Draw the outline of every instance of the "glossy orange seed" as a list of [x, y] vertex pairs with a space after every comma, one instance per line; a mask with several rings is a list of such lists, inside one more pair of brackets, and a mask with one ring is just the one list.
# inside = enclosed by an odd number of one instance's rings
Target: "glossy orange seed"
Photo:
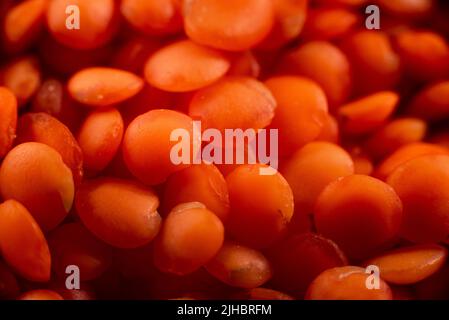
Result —
[[447, 258], [447, 251], [444, 247], [433, 244], [428, 245], [411, 246], [398, 249], [384, 253], [365, 262], [365, 266], [372, 265], [379, 267], [381, 278], [387, 282], [400, 285], [413, 284], [427, 278], [439, 270], [444, 264]]

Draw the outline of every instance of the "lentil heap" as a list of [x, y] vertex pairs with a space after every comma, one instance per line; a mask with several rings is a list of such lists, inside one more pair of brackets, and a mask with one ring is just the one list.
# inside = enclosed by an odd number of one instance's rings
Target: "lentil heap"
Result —
[[[446, 1], [421, 0], [1, 0], [0, 11], [0, 299], [46, 300], [141, 299], [254, 299], [258, 300], [325, 299], [449, 299], [449, 6]], [[69, 275], [81, 288], [66, 287]]]

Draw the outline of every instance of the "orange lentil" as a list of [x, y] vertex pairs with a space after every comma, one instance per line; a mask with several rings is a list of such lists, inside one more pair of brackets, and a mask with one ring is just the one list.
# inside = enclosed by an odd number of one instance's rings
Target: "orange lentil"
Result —
[[427, 155], [415, 158], [401, 165], [391, 173], [387, 180], [388, 184], [392, 186], [402, 201], [404, 207], [404, 211], [402, 229], [402, 236], [411, 241], [419, 243], [443, 241], [449, 234], [449, 215], [446, 209], [449, 189], [447, 185], [449, 182], [449, 155]]
[[79, 102], [92, 107], [103, 107], [112, 105], [126, 100], [136, 95], [143, 88], [143, 80], [135, 75], [131, 73], [117, 69], [109, 68], [100, 68], [96, 67], [82, 70], [71, 77], [68, 84], [68, 89], [72, 97]]
[[61, 223], [71, 209], [74, 197], [74, 183], [71, 170], [65, 165], [60, 154], [54, 149], [45, 144], [34, 142], [28, 142], [19, 145], [12, 149], [5, 158], [0, 168], [0, 193], [4, 199], [14, 199], [21, 202], [30, 212], [44, 231], [51, 230]]
[[159, 203], [157, 195], [149, 188], [132, 181], [110, 178], [100, 178], [83, 183], [76, 194], [76, 211], [87, 229], [99, 238], [112, 246], [120, 248], [133, 248], [145, 245], [153, 240], [159, 230], [161, 222], [161, 218], [157, 210]]
[[129, 24], [130, 24], [139, 31], [149, 35], [156, 35], [177, 33], [182, 30], [182, 22], [180, 9], [177, 5], [175, 0], [123, 0], [121, 3], [121, 12]]
[[81, 281], [88, 281], [98, 278], [110, 265], [112, 261], [112, 250], [106, 245], [93, 236], [81, 223], [76, 222], [62, 225], [50, 233], [48, 237], [48, 242], [52, 256], [52, 267], [57, 276], [65, 280], [67, 276], [66, 269], [69, 266], [74, 265], [78, 267]]
[[[299, 214], [312, 214], [317, 198], [325, 187], [331, 182], [341, 177], [354, 174], [354, 165], [350, 155], [345, 150], [338, 146], [327, 142], [312, 142], [300, 149], [284, 162], [281, 172], [286, 179], [293, 191], [295, 202], [295, 211]], [[295, 214], [293, 219], [297, 218]]]
[[20, 107], [23, 107], [31, 99], [38, 89], [41, 83], [41, 73], [39, 63], [35, 57], [30, 56], [26, 56], [17, 59], [4, 67], [0, 72], [0, 83], [12, 91], [16, 97]]
[[391, 173], [397, 168], [408, 161], [423, 155], [442, 154], [449, 154], [447, 149], [443, 147], [433, 144], [420, 142], [408, 144], [400, 148], [393, 153], [389, 156], [382, 162], [378, 166], [375, 171], [374, 176], [382, 180], [386, 180]]
[[447, 258], [447, 250], [442, 246], [431, 244], [433, 245], [422, 245], [406, 247], [384, 253], [367, 261], [364, 265], [373, 265], [379, 268], [382, 279], [389, 283], [397, 284], [400, 285], [416, 283], [427, 278], [442, 268]]
[[417, 118], [398, 118], [386, 124], [373, 133], [369, 139], [364, 143], [364, 149], [375, 159], [381, 159], [391, 154], [401, 147], [408, 144], [422, 141], [426, 134], [427, 130], [427, 123]]
[[226, 221], [230, 208], [228, 189], [225, 179], [218, 169], [212, 164], [202, 164], [200, 165], [194, 165], [173, 174], [169, 177], [165, 185], [163, 202], [165, 206], [165, 211], [169, 212], [177, 205], [189, 202], [201, 202], [210, 210], [218, 216], [222, 221]]
[[269, 128], [274, 128], [279, 130], [279, 148], [281, 154], [291, 154], [299, 148], [312, 141], [318, 137], [326, 121], [328, 104], [325, 94], [321, 87], [314, 82], [306, 78], [289, 76], [282, 76], [268, 79], [265, 84], [271, 91], [277, 102], [276, 114]]
[[413, 98], [407, 110], [409, 114], [416, 116], [427, 121], [436, 121], [446, 119], [449, 115], [449, 81], [443, 81], [429, 85], [417, 93]]
[[[232, 237], [243, 244], [256, 248], [265, 248], [271, 245], [285, 233], [287, 225], [292, 218], [294, 206], [293, 195], [292, 190], [283, 176], [277, 172], [273, 175], [260, 175], [260, 169], [267, 167], [265, 165], [255, 164], [257, 165], [243, 165], [238, 167], [226, 177], [229, 192], [230, 204], [231, 208], [226, 225], [227, 230]], [[259, 196], [254, 197], [255, 193]]]
[[89, 114], [85, 119], [79, 131], [77, 139], [83, 154], [84, 168], [92, 173], [96, 173], [101, 171], [108, 166], [118, 151], [122, 140], [124, 129], [123, 120], [118, 110], [114, 108], [109, 108], [111, 109], [95, 111]]
[[262, 41], [269, 34], [274, 22], [274, 10], [272, 0], [248, 0], [243, 2], [240, 0], [191, 0], [184, 2], [184, 26], [186, 34], [193, 40], [198, 43], [220, 49], [235, 51], [241, 51], [253, 47]]
[[17, 52], [28, 48], [37, 40], [44, 28], [45, 16], [48, 0], [26, 0], [7, 11], [4, 23], [3, 30], [3, 38], [7, 49], [11, 52]]
[[304, 44], [286, 56], [284, 61], [281, 62], [280, 70], [284, 73], [291, 73], [310, 78], [320, 85], [326, 94], [331, 109], [335, 110], [344, 102], [345, 102], [351, 93], [352, 87], [352, 82], [350, 64], [345, 54], [339, 48], [328, 42], [324, 41], [312, 41]]
[[366, 273], [364, 268], [350, 266], [337, 268], [329, 269], [320, 274], [312, 283], [309, 287], [307, 292], [306, 299], [311, 300], [392, 300], [392, 292], [389, 286], [380, 278], [380, 288], [377, 290], [370, 290], [366, 285], [367, 277], [370, 275]]
[[339, 109], [339, 115], [341, 119], [343, 131], [349, 134], [363, 134], [371, 132], [381, 126], [394, 112], [397, 106], [399, 98], [398, 94], [388, 91], [384, 91], [364, 97], [349, 103], [343, 106]]
[[18, 123], [16, 144], [19, 144], [27, 142], [36, 142], [45, 144], [51, 147], [55, 150], [59, 152], [64, 162], [71, 170], [75, 185], [79, 185], [82, 179], [84, 171], [83, 166], [83, 155], [80, 147], [69, 129], [63, 124], [55, 118], [45, 113], [27, 113], [20, 117]]
[[34, 290], [23, 293], [18, 299], [19, 300], [47, 300], [45, 301], [52, 300], [64, 300], [61, 295], [54, 291], [45, 289], [46, 290], [42, 289], [43, 290]]
[[304, 28], [303, 36], [309, 40], [333, 40], [340, 39], [345, 36], [356, 26], [359, 21], [359, 16], [352, 11], [345, 8], [332, 7], [322, 8], [310, 10]]
[[272, 0], [274, 9], [274, 24], [269, 34], [265, 38], [262, 43], [260, 43], [258, 47], [266, 50], [270, 50], [279, 48], [293, 40], [299, 35], [300, 35], [306, 21], [307, 12], [309, 0]]
[[[47, 23], [49, 31], [55, 39], [66, 46], [77, 49], [91, 49], [100, 47], [109, 42], [114, 35], [118, 25], [118, 8], [115, 0], [98, 0], [94, 1], [88, 0], [51, 0], [47, 12]], [[67, 7], [74, 5], [79, 8], [79, 29], [73, 28], [67, 28], [66, 22], [69, 16], [66, 13]], [[73, 23], [76, 18], [73, 17], [68, 21]], [[73, 14], [73, 10], [69, 13]]]
[[209, 86], [200, 90], [194, 95], [190, 103], [189, 110], [189, 114], [193, 119], [201, 121], [203, 129], [214, 128], [224, 131], [226, 129], [235, 129], [239, 128], [245, 130], [250, 128], [255, 129], [259, 129], [264, 128], [269, 125], [273, 118], [276, 107], [276, 102], [273, 96], [264, 84], [248, 77], [227, 77]]
[[184, 129], [189, 133], [190, 139], [190, 145], [193, 146], [193, 138], [192, 119], [186, 115], [172, 110], [153, 110], [139, 116], [133, 120], [126, 130], [122, 146], [125, 162], [130, 171], [140, 180], [145, 183], [151, 185], [159, 184], [165, 181], [170, 174], [190, 166], [187, 164], [174, 165], [170, 158], [170, 153], [176, 142], [170, 140], [171, 133], [176, 129]]
[[346, 265], [347, 261], [344, 254], [333, 241], [313, 233], [305, 233], [298, 235], [293, 235], [273, 247], [270, 251], [269, 257], [273, 267], [273, 282], [277, 288], [295, 296], [297, 298], [303, 298], [310, 283], [323, 271], [332, 268]]
[[173, 43], [157, 51], [150, 57], [145, 66], [145, 76], [147, 81], [153, 86], [166, 91], [181, 92], [191, 91], [199, 89], [211, 84], [226, 74], [230, 66], [228, 58], [222, 53], [216, 50], [199, 45], [190, 40], [185, 40]]
[[323, 191], [317, 201], [314, 214], [316, 227], [319, 233], [335, 241], [350, 258], [363, 258], [384, 247], [399, 236], [403, 216], [401, 200], [395, 192], [392, 187], [381, 181], [371, 177], [362, 175], [350, 175], [339, 179], [329, 184]]
[[449, 75], [449, 45], [445, 39], [439, 34], [429, 31], [409, 31], [411, 30], [400, 33], [397, 37], [397, 46], [403, 63], [407, 72], [412, 76], [419, 80], [428, 81], [437, 80], [445, 77]]
[[179, 275], [184, 275], [195, 271], [208, 262], [217, 254], [224, 241], [224, 228], [222, 223], [214, 213], [206, 209], [204, 205], [198, 202], [191, 202], [178, 205], [170, 213], [165, 220], [160, 234], [156, 241], [156, 245], [154, 253], [154, 260], [155, 264], [161, 271], [173, 273]]
[[401, 73], [401, 63], [399, 55], [393, 49], [392, 44], [387, 34], [380, 31], [370, 31], [364, 30], [356, 32], [345, 39], [342, 44], [342, 48], [351, 63], [353, 73], [355, 90], [359, 94], [364, 95], [383, 90], [390, 90], [396, 87], [400, 79]]
[[51, 259], [49, 249], [44, 235], [36, 222], [26, 208], [18, 202], [14, 200], [8, 200], [0, 205], [0, 251], [3, 257], [13, 270], [27, 280], [38, 282], [47, 282], [50, 278]]
[[17, 117], [17, 101], [13, 93], [8, 89], [0, 86], [0, 159], [4, 157], [10, 149], [12, 145], [16, 135]]
[[226, 242], [214, 258], [206, 264], [205, 268], [209, 273], [230, 286], [250, 289], [258, 287], [267, 282], [271, 277], [272, 273], [270, 264], [263, 254], [253, 249], [234, 243]]

